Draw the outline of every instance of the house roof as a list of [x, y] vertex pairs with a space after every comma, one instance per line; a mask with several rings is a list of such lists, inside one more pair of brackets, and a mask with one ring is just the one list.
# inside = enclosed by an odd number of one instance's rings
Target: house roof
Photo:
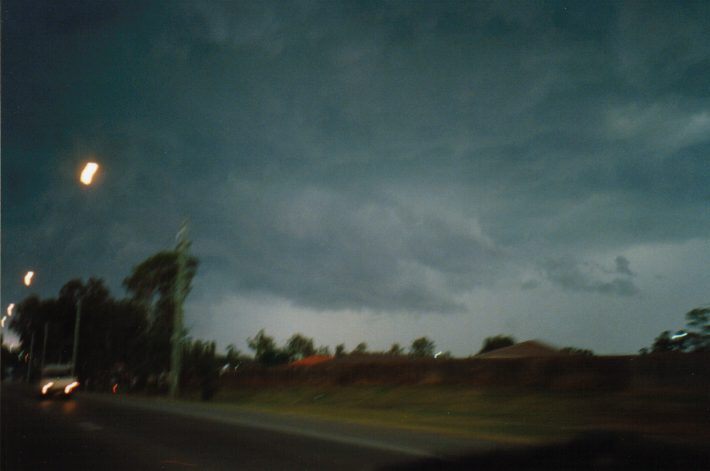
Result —
[[535, 340], [529, 340], [512, 345], [487, 352], [482, 354], [476, 355], [477, 358], [509, 358], [532, 357], [548, 356], [560, 354], [559, 350], [545, 343]]

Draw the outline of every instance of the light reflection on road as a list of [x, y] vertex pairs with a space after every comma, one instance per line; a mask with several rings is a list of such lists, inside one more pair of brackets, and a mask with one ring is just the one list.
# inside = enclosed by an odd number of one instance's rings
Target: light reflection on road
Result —
[[52, 412], [57, 413], [58, 411], [65, 415], [73, 415], [76, 413], [78, 406], [74, 399], [61, 399], [43, 399], [38, 401], [38, 406], [40, 410], [44, 413], [48, 413]]
[[62, 411], [63, 413], [68, 415], [74, 413], [75, 409], [76, 410], [77, 406], [76, 402], [72, 400], [71, 400], [64, 402], [62, 406]]

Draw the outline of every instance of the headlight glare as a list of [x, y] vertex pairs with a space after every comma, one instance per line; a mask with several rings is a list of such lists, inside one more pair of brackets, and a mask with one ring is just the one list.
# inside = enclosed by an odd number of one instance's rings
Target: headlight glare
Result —
[[69, 394], [75, 389], [79, 386], [79, 382], [73, 381], [75, 382], [73, 382], [65, 387], [64, 390], [65, 394]]
[[47, 383], [42, 387], [42, 394], [47, 394], [48, 390], [54, 385], [54, 382], [51, 382], [51, 381]]

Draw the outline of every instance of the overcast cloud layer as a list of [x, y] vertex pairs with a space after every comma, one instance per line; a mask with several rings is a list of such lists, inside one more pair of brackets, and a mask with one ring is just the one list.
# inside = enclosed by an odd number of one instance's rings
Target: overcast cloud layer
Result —
[[[710, 6], [705, 2], [212, 2], [46, 1], [3, 1], [2, 48], [2, 288], [4, 305], [29, 294], [19, 283], [25, 268], [37, 270], [36, 292], [52, 297], [70, 277], [103, 276], [117, 295], [131, 267], [158, 250], [172, 246], [181, 220], [189, 219], [194, 254], [202, 261], [186, 313], [193, 335], [246, 349], [245, 339], [262, 327], [282, 340], [299, 331], [325, 344], [365, 342], [378, 349], [428, 334], [440, 348], [465, 356], [478, 350], [484, 337], [500, 333], [595, 349], [601, 353], [634, 352], [663, 330], [681, 327], [684, 312], [710, 302]], [[75, 184], [76, 169], [92, 155], [104, 165], [100, 184], [87, 190]]]

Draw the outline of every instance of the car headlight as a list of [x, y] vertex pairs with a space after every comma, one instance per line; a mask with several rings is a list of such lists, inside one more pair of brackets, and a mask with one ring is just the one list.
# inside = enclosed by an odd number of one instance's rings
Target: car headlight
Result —
[[79, 386], [79, 382], [73, 381], [75, 382], [73, 382], [65, 387], [64, 390], [65, 394], [69, 394], [75, 389]]
[[47, 394], [48, 390], [54, 385], [54, 382], [51, 382], [51, 381], [43, 385], [42, 390], [42, 394]]

